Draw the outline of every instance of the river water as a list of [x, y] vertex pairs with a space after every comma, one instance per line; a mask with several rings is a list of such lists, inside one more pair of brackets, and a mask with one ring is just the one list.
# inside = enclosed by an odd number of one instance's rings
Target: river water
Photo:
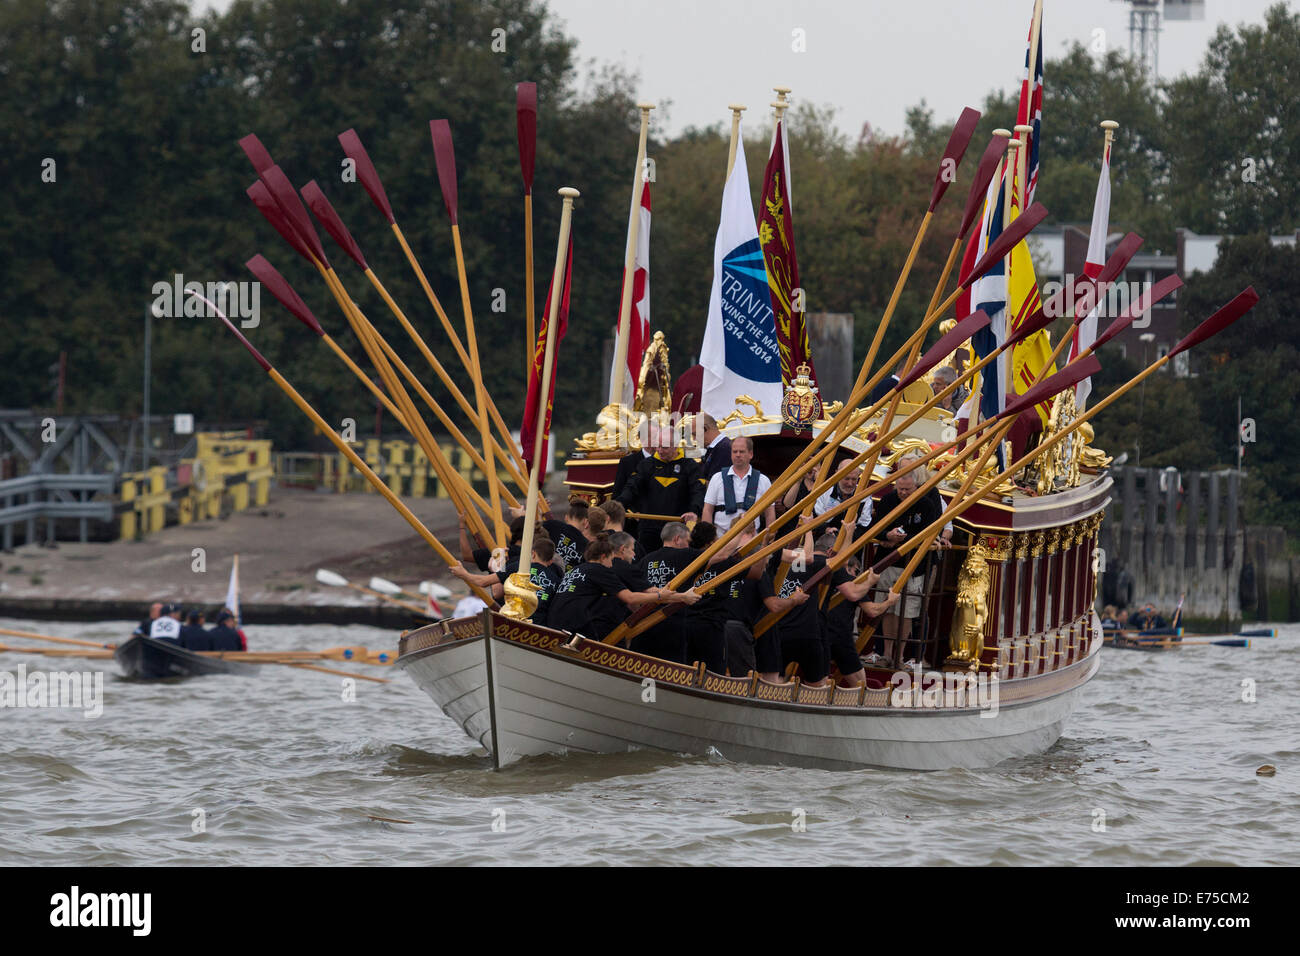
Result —
[[[355, 700], [347, 700], [342, 677], [269, 665], [253, 678], [222, 676], [159, 684], [125, 682], [112, 661], [0, 653], [0, 669], [103, 671], [103, 714], [92, 719], [81, 709], [0, 709], [0, 864], [64, 865], [703, 864], [1054, 864], [1167, 866], [1300, 863], [1300, 630], [1292, 625], [1246, 649], [1199, 645], [1161, 654], [1104, 649], [1102, 665], [1057, 744], [1044, 754], [977, 771], [911, 772], [872, 770], [833, 772], [737, 764], [718, 757], [649, 752], [529, 758], [495, 773], [484, 754], [398, 670], [322, 662], [393, 680], [388, 685], [356, 681]], [[249, 627], [252, 648], [395, 647], [396, 634], [367, 627]], [[132, 625], [1, 621], [2, 627], [101, 641], [119, 641]], [[1263, 763], [1277, 766], [1273, 778], [1255, 775]]]

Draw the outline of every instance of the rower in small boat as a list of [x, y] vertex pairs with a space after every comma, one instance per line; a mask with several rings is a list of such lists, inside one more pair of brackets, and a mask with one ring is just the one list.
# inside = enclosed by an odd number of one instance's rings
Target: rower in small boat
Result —
[[179, 637], [180, 643], [186, 650], [195, 651], [205, 651], [213, 649], [211, 636], [203, 626], [205, 622], [205, 613], [201, 610], [191, 610], [188, 615], [186, 624], [182, 626]]
[[160, 616], [161, 611], [164, 606], [162, 602], [155, 602], [150, 607], [149, 616], [139, 624], [133, 632], [133, 636], [146, 637], [150, 636], [153, 622]]
[[1153, 604], [1148, 603], [1139, 609], [1132, 619], [1132, 625], [1136, 630], [1143, 631], [1169, 627], [1168, 623], [1157, 611]]
[[152, 639], [168, 641], [174, 643], [180, 643], [179, 639], [181, 630], [181, 610], [177, 605], [169, 603], [162, 606], [159, 616], [153, 621], [149, 635]]
[[228, 608], [224, 608], [217, 614], [217, 625], [207, 632], [208, 637], [211, 643], [211, 650], [220, 651], [237, 651], [246, 649], [246, 642], [241, 632], [237, 629], [234, 614]]

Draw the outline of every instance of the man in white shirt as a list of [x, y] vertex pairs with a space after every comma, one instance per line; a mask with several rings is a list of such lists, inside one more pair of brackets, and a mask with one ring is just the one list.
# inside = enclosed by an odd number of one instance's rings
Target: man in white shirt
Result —
[[[721, 534], [727, 531], [735, 520], [747, 511], [771, 486], [770, 479], [750, 466], [753, 455], [752, 437], [738, 436], [731, 440], [731, 467], [710, 477], [701, 516], [703, 521], [712, 522]], [[763, 516], [766, 527], [775, 522], [775, 507], [769, 504]]]
[[164, 640], [179, 643], [179, 638], [181, 626], [181, 612], [178, 606], [168, 603], [161, 608], [160, 616], [152, 622], [150, 637], [159, 640]]

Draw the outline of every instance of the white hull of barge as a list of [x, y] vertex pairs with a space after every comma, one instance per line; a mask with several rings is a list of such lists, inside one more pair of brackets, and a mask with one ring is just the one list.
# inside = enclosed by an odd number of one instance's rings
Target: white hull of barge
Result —
[[525, 756], [570, 752], [609, 753], [648, 748], [693, 755], [714, 751], [734, 761], [834, 769], [876, 767], [915, 770], [988, 767], [1009, 759], [1043, 752], [1055, 743], [1099, 661], [1101, 633], [1095, 618], [1090, 652], [1075, 664], [1037, 676], [999, 682], [997, 713], [983, 717], [979, 708], [843, 707], [760, 701], [657, 681], [649, 702], [643, 677], [501, 637], [471, 636], [405, 654], [397, 662], [439, 706], [504, 767]]

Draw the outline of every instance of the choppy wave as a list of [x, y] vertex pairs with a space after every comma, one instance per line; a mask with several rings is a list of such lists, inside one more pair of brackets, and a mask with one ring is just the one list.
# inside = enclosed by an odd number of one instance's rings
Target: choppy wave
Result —
[[[1296, 835], [1300, 628], [1286, 627], [1277, 640], [1258, 640], [1248, 649], [1202, 646], [1164, 654], [1104, 650], [1103, 664], [1057, 744], [1046, 753], [983, 770], [833, 772], [737, 764], [716, 755], [688, 756], [649, 751], [612, 755], [568, 754], [527, 759], [500, 771], [398, 671], [387, 685], [357, 682], [357, 700], [344, 702], [340, 677], [270, 666], [255, 680], [221, 676], [165, 685], [120, 681], [111, 662], [0, 654], [0, 671], [35, 665], [105, 672], [103, 716], [94, 721], [73, 710], [0, 710], [0, 864], [156, 865], [702, 864], [1228, 865], [1300, 864]], [[257, 648], [392, 646], [395, 635], [369, 627], [254, 627]], [[12, 622], [16, 628], [101, 640], [129, 631], [130, 626]], [[1276, 777], [1256, 777], [1261, 764], [1276, 765]], [[1242, 700], [1252, 680], [1255, 702]]]

